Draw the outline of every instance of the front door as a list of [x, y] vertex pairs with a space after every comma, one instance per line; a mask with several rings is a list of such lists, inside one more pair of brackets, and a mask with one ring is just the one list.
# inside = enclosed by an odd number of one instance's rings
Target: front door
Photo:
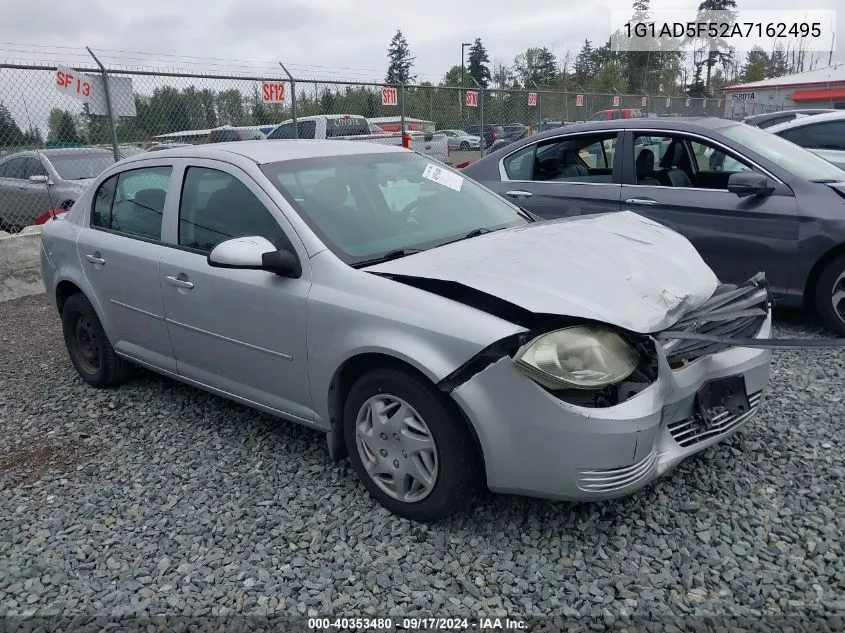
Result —
[[95, 193], [89, 224], [82, 229], [77, 240], [78, 254], [87, 279], [94, 291], [93, 299], [98, 305], [105, 331], [116, 351], [165, 370], [175, 372], [176, 366], [165, 322], [159, 271], [159, 261], [164, 250], [161, 240], [162, 221], [166, 200], [176, 192], [170, 192], [172, 166], [159, 166], [125, 171], [104, 181]]
[[[726, 189], [730, 174], [755, 169], [746, 159], [700, 137], [673, 133], [635, 132], [628, 146], [634, 151], [626, 152], [626, 181], [622, 188], [622, 208], [648, 217], [686, 236], [722, 282], [742, 283], [758, 272], [764, 271], [775, 295], [784, 295], [792, 282], [792, 265], [798, 242], [798, 217], [796, 200], [788, 186], [771, 180], [776, 190], [767, 197], [752, 196], [741, 198]], [[654, 160], [644, 160], [640, 153], [652, 151]], [[653, 164], [651, 170], [643, 166]]]
[[[179, 208], [178, 227], [162, 257], [160, 271], [167, 321], [180, 375], [250, 402], [272, 408], [304, 421], [313, 420], [306, 354], [306, 300], [310, 285], [307, 263], [303, 249], [297, 250], [290, 241], [298, 239], [279, 213], [271, 214], [272, 201], [248, 175], [231, 165], [208, 160], [195, 162], [185, 170]], [[207, 255], [215, 245], [227, 239], [245, 236], [263, 236], [277, 246], [301, 253], [304, 274], [298, 279], [284, 278], [268, 271], [216, 268], [208, 265]]]
[[621, 186], [617, 155], [618, 132], [591, 133], [550, 138], [526, 146], [502, 160], [507, 178], [501, 182], [500, 194], [544, 219], [619, 211]]

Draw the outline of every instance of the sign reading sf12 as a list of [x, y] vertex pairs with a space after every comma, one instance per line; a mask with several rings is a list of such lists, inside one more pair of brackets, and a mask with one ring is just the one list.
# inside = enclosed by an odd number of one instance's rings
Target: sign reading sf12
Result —
[[285, 84], [281, 82], [262, 82], [262, 93], [263, 101], [275, 103], [284, 102], [285, 98]]

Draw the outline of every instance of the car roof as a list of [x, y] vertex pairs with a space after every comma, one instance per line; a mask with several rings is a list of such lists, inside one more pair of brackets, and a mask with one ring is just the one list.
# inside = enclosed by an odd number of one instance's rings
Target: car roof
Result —
[[641, 118], [579, 122], [547, 130], [530, 138], [535, 140], [559, 135], [562, 128], [567, 134], [581, 132], [628, 129], [632, 130], [656, 128], [668, 131], [689, 132], [708, 130], [720, 130], [739, 125], [745, 125], [744, 123], [715, 117], [680, 117], [652, 118]]
[[845, 120], [845, 110], [831, 112], [812, 115], [813, 116], [798, 117], [790, 121], [778, 124], [766, 129], [770, 132], [776, 132], [788, 129], [803, 127], [807, 125], [831, 121], [841, 121]]
[[[365, 141], [293, 139], [289, 140], [255, 140], [199, 145], [155, 151], [155, 159], [178, 158], [220, 158], [226, 155], [237, 155], [261, 164], [291, 160], [334, 156], [396, 153], [409, 151], [399, 146], [387, 145]], [[126, 164], [150, 159], [150, 152], [129, 157], [123, 160], [121, 164]]]

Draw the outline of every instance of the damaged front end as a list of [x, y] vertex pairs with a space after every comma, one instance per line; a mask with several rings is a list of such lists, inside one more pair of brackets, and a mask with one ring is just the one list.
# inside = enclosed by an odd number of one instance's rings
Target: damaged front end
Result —
[[[656, 382], [662, 360], [673, 370], [683, 368], [703, 358], [732, 348], [743, 339], [756, 337], [769, 316], [773, 301], [764, 276], [761, 272], [740, 286], [720, 285], [709, 299], [685, 315], [667, 330], [650, 334], [632, 332], [606, 324], [570, 317], [551, 315], [536, 315], [515, 307], [509, 310], [499, 302], [498, 314], [524, 326], [527, 330], [490, 345], [441, 381], [437, 386], [447, 393], [451, 393], [490, 365], [507, 356], [511, 358], [519, 369], [547, 392], [560, 400], [576, 406], [588, 408], [608, 408], [624, 403]], [[595, 366], [589, 368], [582, 358], [572, 358], [572, 345], [566, 346], [563, 335], [575, 332], [585, 335], [599, 334], [605, 338], [618, 339], [614, 350], [598, 350], [603, 353], [626, 358], [625, 371], [609, 372], [604, 383], [596, 375], [592, 383], [583, 376], [597, 373]], [[552, 353], [546, 349], [539, 362], [533, 355], [530, 362], [526, 360], [527, 353], [543, 339], [561, 334], [561, 345]], [[602, 364], [601, 353], [592, 353], [592, 362]], [[458, 293], [449, 293], [456, 299]]]

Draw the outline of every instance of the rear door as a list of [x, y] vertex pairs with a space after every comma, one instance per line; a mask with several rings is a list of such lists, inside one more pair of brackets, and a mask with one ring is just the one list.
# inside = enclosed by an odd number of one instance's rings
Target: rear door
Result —
[[502, 178], [500, 193], [544, 219], [619, 211], [621, 191], [621, 155], [618, 150], [621, 134], [615, 131], [568, 135], [546, 139], [525, 146], [504, 158], [499, 165]]
[[[624, 180], [622, 187], [622, 207], [657, 221], [687, 237], [720, 279], [727, 283], [741, 283], [760, 271], [765, 272], [774, 294], [785, 294], [791, 283], [793, 256], [798, 252], [798, 217], [796, 200], [790, 188], [769, 175], [775, 190], [770, 196], [740, 198], [726, 189], [730, 174], [747, 171], [763, 171], [747, 159], [710, 139], [700, 136], [675, 132], [631, 131], [625, 145], [635, 151], [625, 151]], [[651, 174], [642, 173], [639, 181], [635, 168], [635, 153], [645, 150], [653, 151], [656, 167]]]

